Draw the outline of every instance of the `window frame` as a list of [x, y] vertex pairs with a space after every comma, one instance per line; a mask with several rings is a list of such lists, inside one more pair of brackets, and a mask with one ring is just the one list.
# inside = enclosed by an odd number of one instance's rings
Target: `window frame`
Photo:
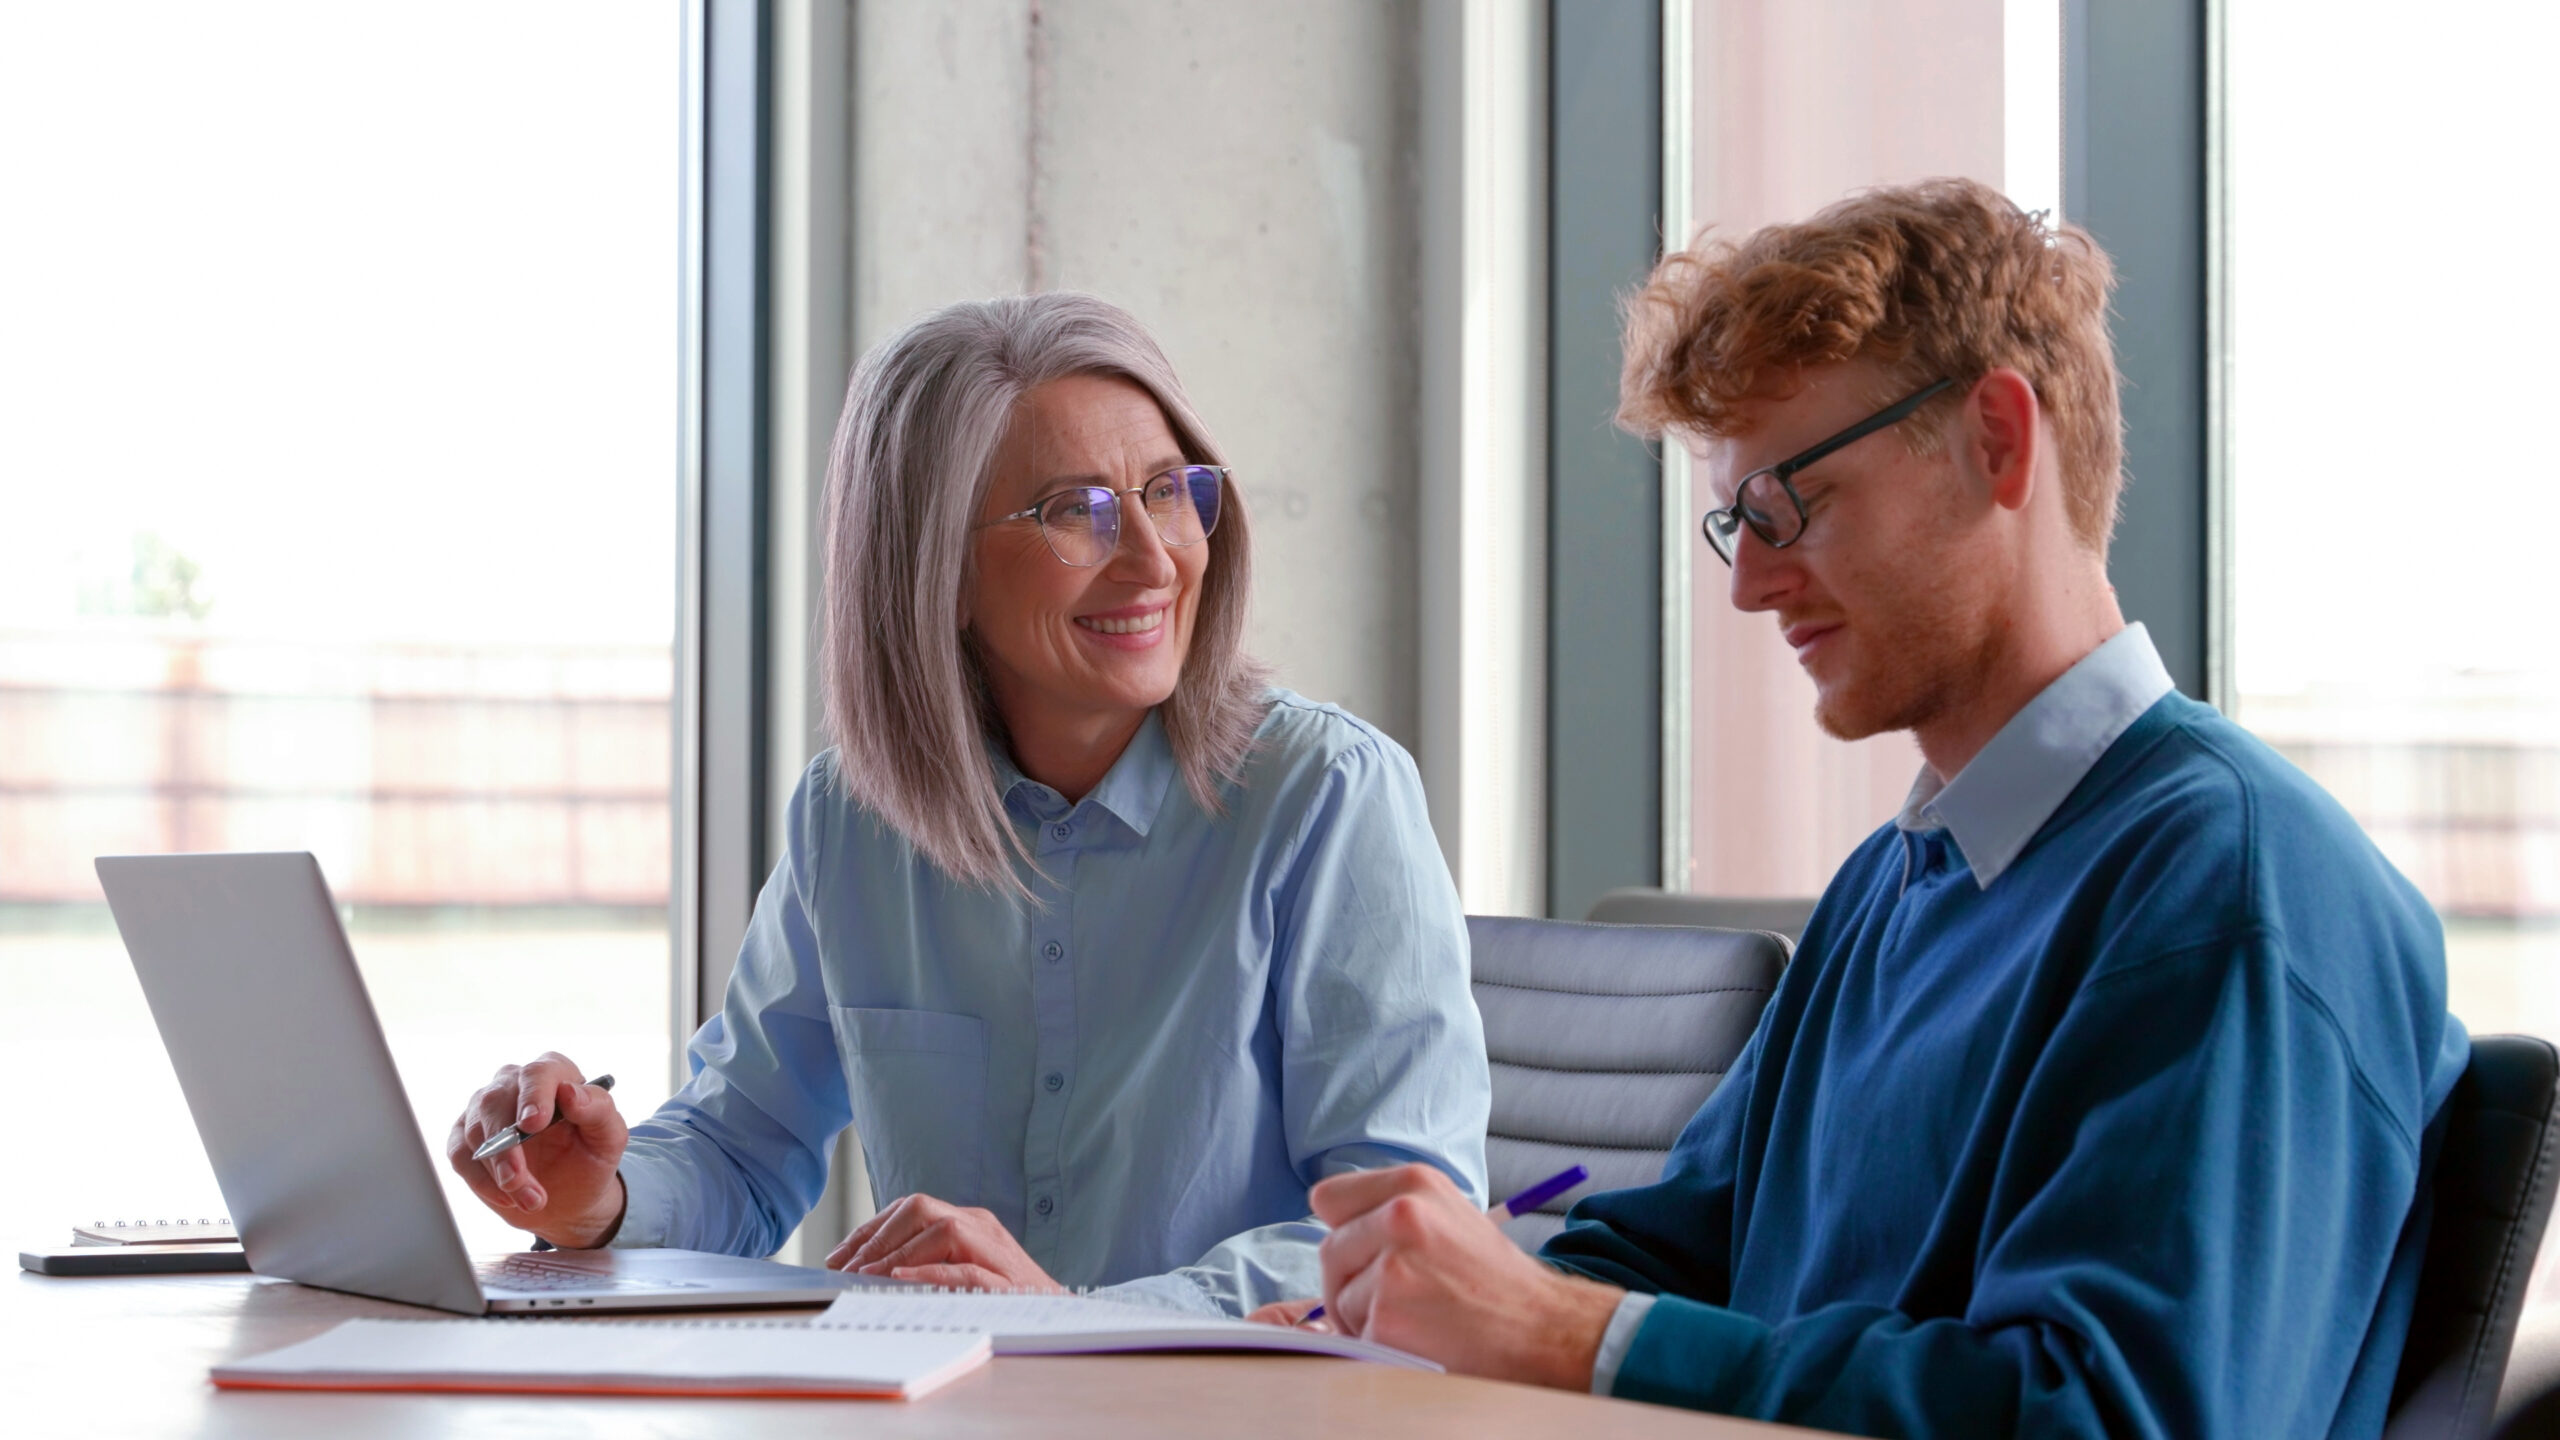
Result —
[[[1670, 68], [1687, 60], [1685, 44], [1667, 51], [1666, 37], [1686, 37], [1671, 11], [1686, 1], [1549, 0], [1547, 242], [1547, 734], [1544, 914], [1577, 920], [1611, 888], [1662, 884], [1686, 869], [1685, 767], [1665, 763], [1672, 744], [1686, 746], [1685, 706], [1662, 703], [1686, 695], [1685, 609], [1676, 626], [1668, 615], [1672, 579], [1687, 604], [1686, 525], [1669, 527], [1670, 488], [1686, 508], [1686, 472], [1660, 451], [1615, 427], [1620, 361], [1619, 296], [1643, 282], [1665, 244], [1686, 241], [1666, 207]], [[1644, 542], [1659, 527], [1672, 529], [1661, 544]]]
[[773, 8], [769, 0], [689, 0], [685, 10], [685, 108], [681, 229], [683, 238], [680, 407], [678, 697], [671, 922], [673, 933], [671, 1077], [679, 1088], [685, 1077], [684, 1044], [719, 1005], [767, 866], [770, 742], [771, 330]]
[[2114, 259], [2118, 283], [2110, 317], [2122, 385], [2127, 483], [2108, 568], [2126, 619], [2144, 623], [2180, 691], [2229, 709], [2228, 497], [2221, 357], [2225, 354], [2220, 143], [2220, 6], [2217, 0], [2063, 0], [2063, 203], [2066, 218], [2088, 230]]

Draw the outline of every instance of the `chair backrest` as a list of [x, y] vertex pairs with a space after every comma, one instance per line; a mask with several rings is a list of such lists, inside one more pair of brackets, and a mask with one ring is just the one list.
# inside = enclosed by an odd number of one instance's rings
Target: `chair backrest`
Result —
[[1799, 941], [1816, 902], [1813, 898], [1729, 898], [1674, 892], [1648, 887], [1625, 887], [1608, 891], [1591, 908], [1586, 918], [1591, 922], [1630, 925], [1683, 926], [1729, 930], [1760, 931], [1783, 935], [1791, 942]]
[[2533, 1036], [2474, 1037], [2469, 1065], [2451, 1097], [2433, 1188], [2433, 1215], [2416, 1304], [2395, 1387], [2385, 1440], [2477, 1440], [2488, 1433], [2522, 1308], [2524, 1292], [2553, 1202], [2555, 1174], [2554, 1096], [2560, 1088], [2560, 1051]]
[[2546, 1388], [2522, 1399], [2512, 1414], [2502, 1421], [2495, 1435], [2497, 1440], [2546, 1440], [2560, 1433], [2560, 1388]]
[[1510, 1224], [1514, 1240], [1531, 1251], [1562, 1227], [1560, 1216], [1581, 1193], [1653, 1183], [1680, 1131], [1716, 1086], [1755, 1024], [1789, 957], [1788, 941], [1768, 933], [1469, 916], [1475, 998], [1483, 1019], [1491, 1068], [1492, 1107], [1487, 1156], [1493, 1200], [1503, 1198], [1577, 1162], [1589, 1167], [1590, 1185]]

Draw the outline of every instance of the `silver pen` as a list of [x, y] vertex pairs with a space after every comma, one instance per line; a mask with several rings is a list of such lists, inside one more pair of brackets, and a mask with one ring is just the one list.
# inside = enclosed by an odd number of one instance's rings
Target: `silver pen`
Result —
[[[473, 1161], [484, 1161], [523, 1144], [528, 1138], [517, 1125], [511, 1125], [484, 1141], [473, 1153]], [[585, 1083], [607, 1091], [612, 1089], [615, 1080], [610, 1073], [593, 1078]], [[560, 1113], [555, 1106], [552, 1123], [558, 1123]]]

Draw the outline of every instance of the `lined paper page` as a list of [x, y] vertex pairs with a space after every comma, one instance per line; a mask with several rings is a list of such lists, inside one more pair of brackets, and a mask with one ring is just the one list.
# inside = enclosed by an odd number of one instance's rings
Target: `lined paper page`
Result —
[[815, 1323], [821, 1327], [884, 1330], [951, 1330], [1022, 1336], [1074, 1336], [1173, 1331], [1261, 1331], [1275, 1328], [1232, 1319], [1072, 1295], [991, 1291], [896, 1290], [883, 1288], [850, 1290], [840, 1295]]
[[1075, 1295], [878, 1289], [860, 1289], [842, 1293], [813, 1324], [823, 1329], [991, 1334], [997, 1355], [1094, 1353], [1189, 1349], [1267, 1351], [1331, 1356], [1436, 1371], [1442, 1367], [1410, 1354], [1338, 1334], [1265, 1325], [1225, 1317], [1203, 1316]]

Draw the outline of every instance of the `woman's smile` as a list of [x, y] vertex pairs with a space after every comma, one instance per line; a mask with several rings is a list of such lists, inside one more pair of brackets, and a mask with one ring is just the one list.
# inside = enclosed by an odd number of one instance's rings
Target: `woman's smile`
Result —
[[1097, 642], [1112, 648], [1133, 650], [1150, 648], [1161, 642], [1166, 632], [1164, 622], [1170, 610], [1170, 602], [1160, 602], [1149, 605], [1126, 607], [1111, 611], [1073, 617], [1077, 627]]

